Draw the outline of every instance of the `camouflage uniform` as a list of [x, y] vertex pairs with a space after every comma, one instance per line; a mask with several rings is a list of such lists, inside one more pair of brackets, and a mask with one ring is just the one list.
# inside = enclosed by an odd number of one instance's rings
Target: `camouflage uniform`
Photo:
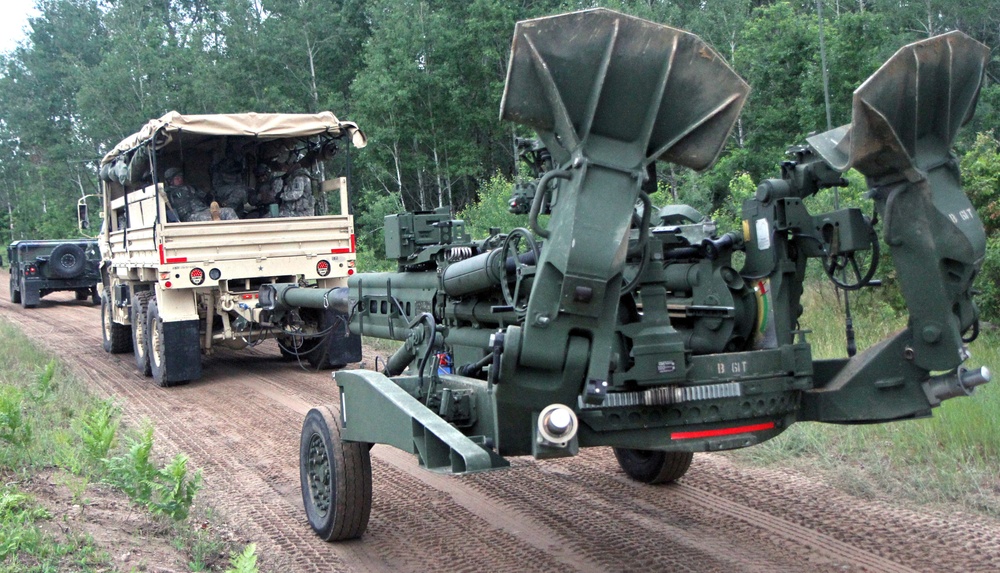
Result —
[[256, 209], [251, 214], [252, 217], [271, 217], [270, 206], [278, 202], [277, 194], [281, 189], [281, 179], [272, 177], [272, 173], [269, 167], [263, 164], [259, 164], [255, 169], [255, 174], [258, 183], [255, 189], [251, 189], [248, 194], [248, 203]]
[[312, 190], [312, 180], [306, 169], [296, 168], [287, 175], [287, 182], [277, 194], [280, 200], [279, 211], [279, 217], [294, 217], [311, 216], [315, 214], [315, 203]]
[[[206, 195], [190, 185], [182, 183], [178, 185], [170, 185], [166, 187], [167, 198], [181, 222], [198, 221], [209, 221], [213, 219], [207, 201]], [[224, 220], [239, 219], [233, 209], [228, 208], [220, 208], [220, 218]], [[182, 174], [178, 168], [167, 169], [165, 176], [168, 182], [173, 181], [175, 177]]]
[[251, 189], [243, 183], [245, 164], [235, 153], [229, 153], [220, 161], [212, 166], [212, 178], [213, 192], [216, 200], [220, 206], [231, 208], [240, 218], [246, 214], [246, 206]]

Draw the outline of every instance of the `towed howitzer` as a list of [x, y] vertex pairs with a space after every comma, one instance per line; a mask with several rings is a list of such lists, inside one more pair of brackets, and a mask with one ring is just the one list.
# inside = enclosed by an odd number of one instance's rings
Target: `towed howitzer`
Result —
[[[905, 46], [855, 92], [852, 124], [808, 139], [742, 206], [742, 229], [720, 234], [715, 223], [686, 205], [655, 209], [641, 188], [649, 163], [660, 159], [698, 170], [711, 166], [729, 135], [750, 89], [713, 50], [692, 34], [600, 8], [517, 23], [500, 117], [535, 129], [549, 164], [531, 194], [521, 187], [510, 207], [528, 211], [529, 227], [473, 241], [446, 209], [387, 217], [386, 252], [398, 262], [398, 272], [355, 274], [344, 288], [318, 293], [276, 284], [262, 288], [261, 305], [279, 314], [296, 306], [334, 306], [349, 315], [348, 326], [353, 333], [404, 342], [381, 370], [343, 370], [335, 374], [341, 405], [313, 408], [304, 421], [300, 453], [301, 483], [308, 522], [326, 540], [350, 539], [365, 532], [372, 503], [370, 444], [385, 443], [415, 454], [429, 470], [460, 473], [507, 467], [506, 455], [574, 456], [581, 447], [611, 446], [624, 473], [647, 484], [674, 481], [686, 473], [694, 453], [747, 447], [775, 437], [796, 421], [867, 423], [926, 417], [944, 399], [967, 394], [990, 378], [988, 370], [962, 368], [979, 317], [970, 290], [985, 253], [985, 231], [959, 184], [957, 163], [950, 152], [958, 128], [972, 116], [987, 55], [986, 47], [957, 32]], [[879, 253], [875, 222], [854, 207], [812, 216], [803, 201], [826, 187], [845, 185], [840, 173], [852, 166], [865, 175], [910, 315], [909, 326], [851, 358], [815, 360], [800, 320], [807, 259], [817, 257], [842, 288], [871, 286]], [[744, 253], [740, 271], [733, 266], [736, 252]]]

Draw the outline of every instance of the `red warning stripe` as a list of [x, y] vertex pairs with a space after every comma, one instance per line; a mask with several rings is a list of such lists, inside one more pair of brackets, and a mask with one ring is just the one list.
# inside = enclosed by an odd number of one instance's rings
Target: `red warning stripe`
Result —
[[350, 248], [341, 248], [331, 249], [331, 254], [347, 254], [356, 252], [356, 242], [355, 235], [351, 233], [350, 238]]
[[181, 257], [165, 258], [164, 244], [160, 244], [159, 246], [160, 264], [167, 264], [184, 263], [188, 261], [187, 257]]
[[723, 436], [774, 429], [775, 425], [774, 421], [764, 423], [745, 426], [709, 430], [682, 432], [676, 432], [671, 434], [671, 439], [677, 440], [703, 438]]

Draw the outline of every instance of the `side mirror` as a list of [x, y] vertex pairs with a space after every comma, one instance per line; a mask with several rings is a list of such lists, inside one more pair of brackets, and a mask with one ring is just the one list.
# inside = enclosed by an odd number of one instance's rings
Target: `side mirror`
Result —
[[[94, 237], [86, 231], [91, 230], [91, 224], [89, 218], [89, 214], [88, 199], [94, 198], [99, 200], [100, 196], [95, 194], [88, 194], [79, 198], [77, 202], [77, 206], [78, 228], [83, 236], [87, 236]], [[103, 220], [104, 215], [103, 210], [99, 209], [100, 215]]]
[[85, 202], [81, 200], [77, 205], [78, 225], [79, 229], [82, 231], [90, 228], [89, 216], [88, 212], [88, 208]]

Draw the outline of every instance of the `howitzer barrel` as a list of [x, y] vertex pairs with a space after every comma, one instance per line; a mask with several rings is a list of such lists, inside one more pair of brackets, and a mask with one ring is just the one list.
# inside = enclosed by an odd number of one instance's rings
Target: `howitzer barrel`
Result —
[[259, 299], [261, 307], [268, 311], [281, 310], [287, 310], [295, 308], [311, 308], [322, 309], [331, 308], [341, 313], [348, 314], [350, 305], [347, 287], [339, 287], [325, 290], [321, 289], [303, 288], [291, 283], [263, 284], [259, 292]]

